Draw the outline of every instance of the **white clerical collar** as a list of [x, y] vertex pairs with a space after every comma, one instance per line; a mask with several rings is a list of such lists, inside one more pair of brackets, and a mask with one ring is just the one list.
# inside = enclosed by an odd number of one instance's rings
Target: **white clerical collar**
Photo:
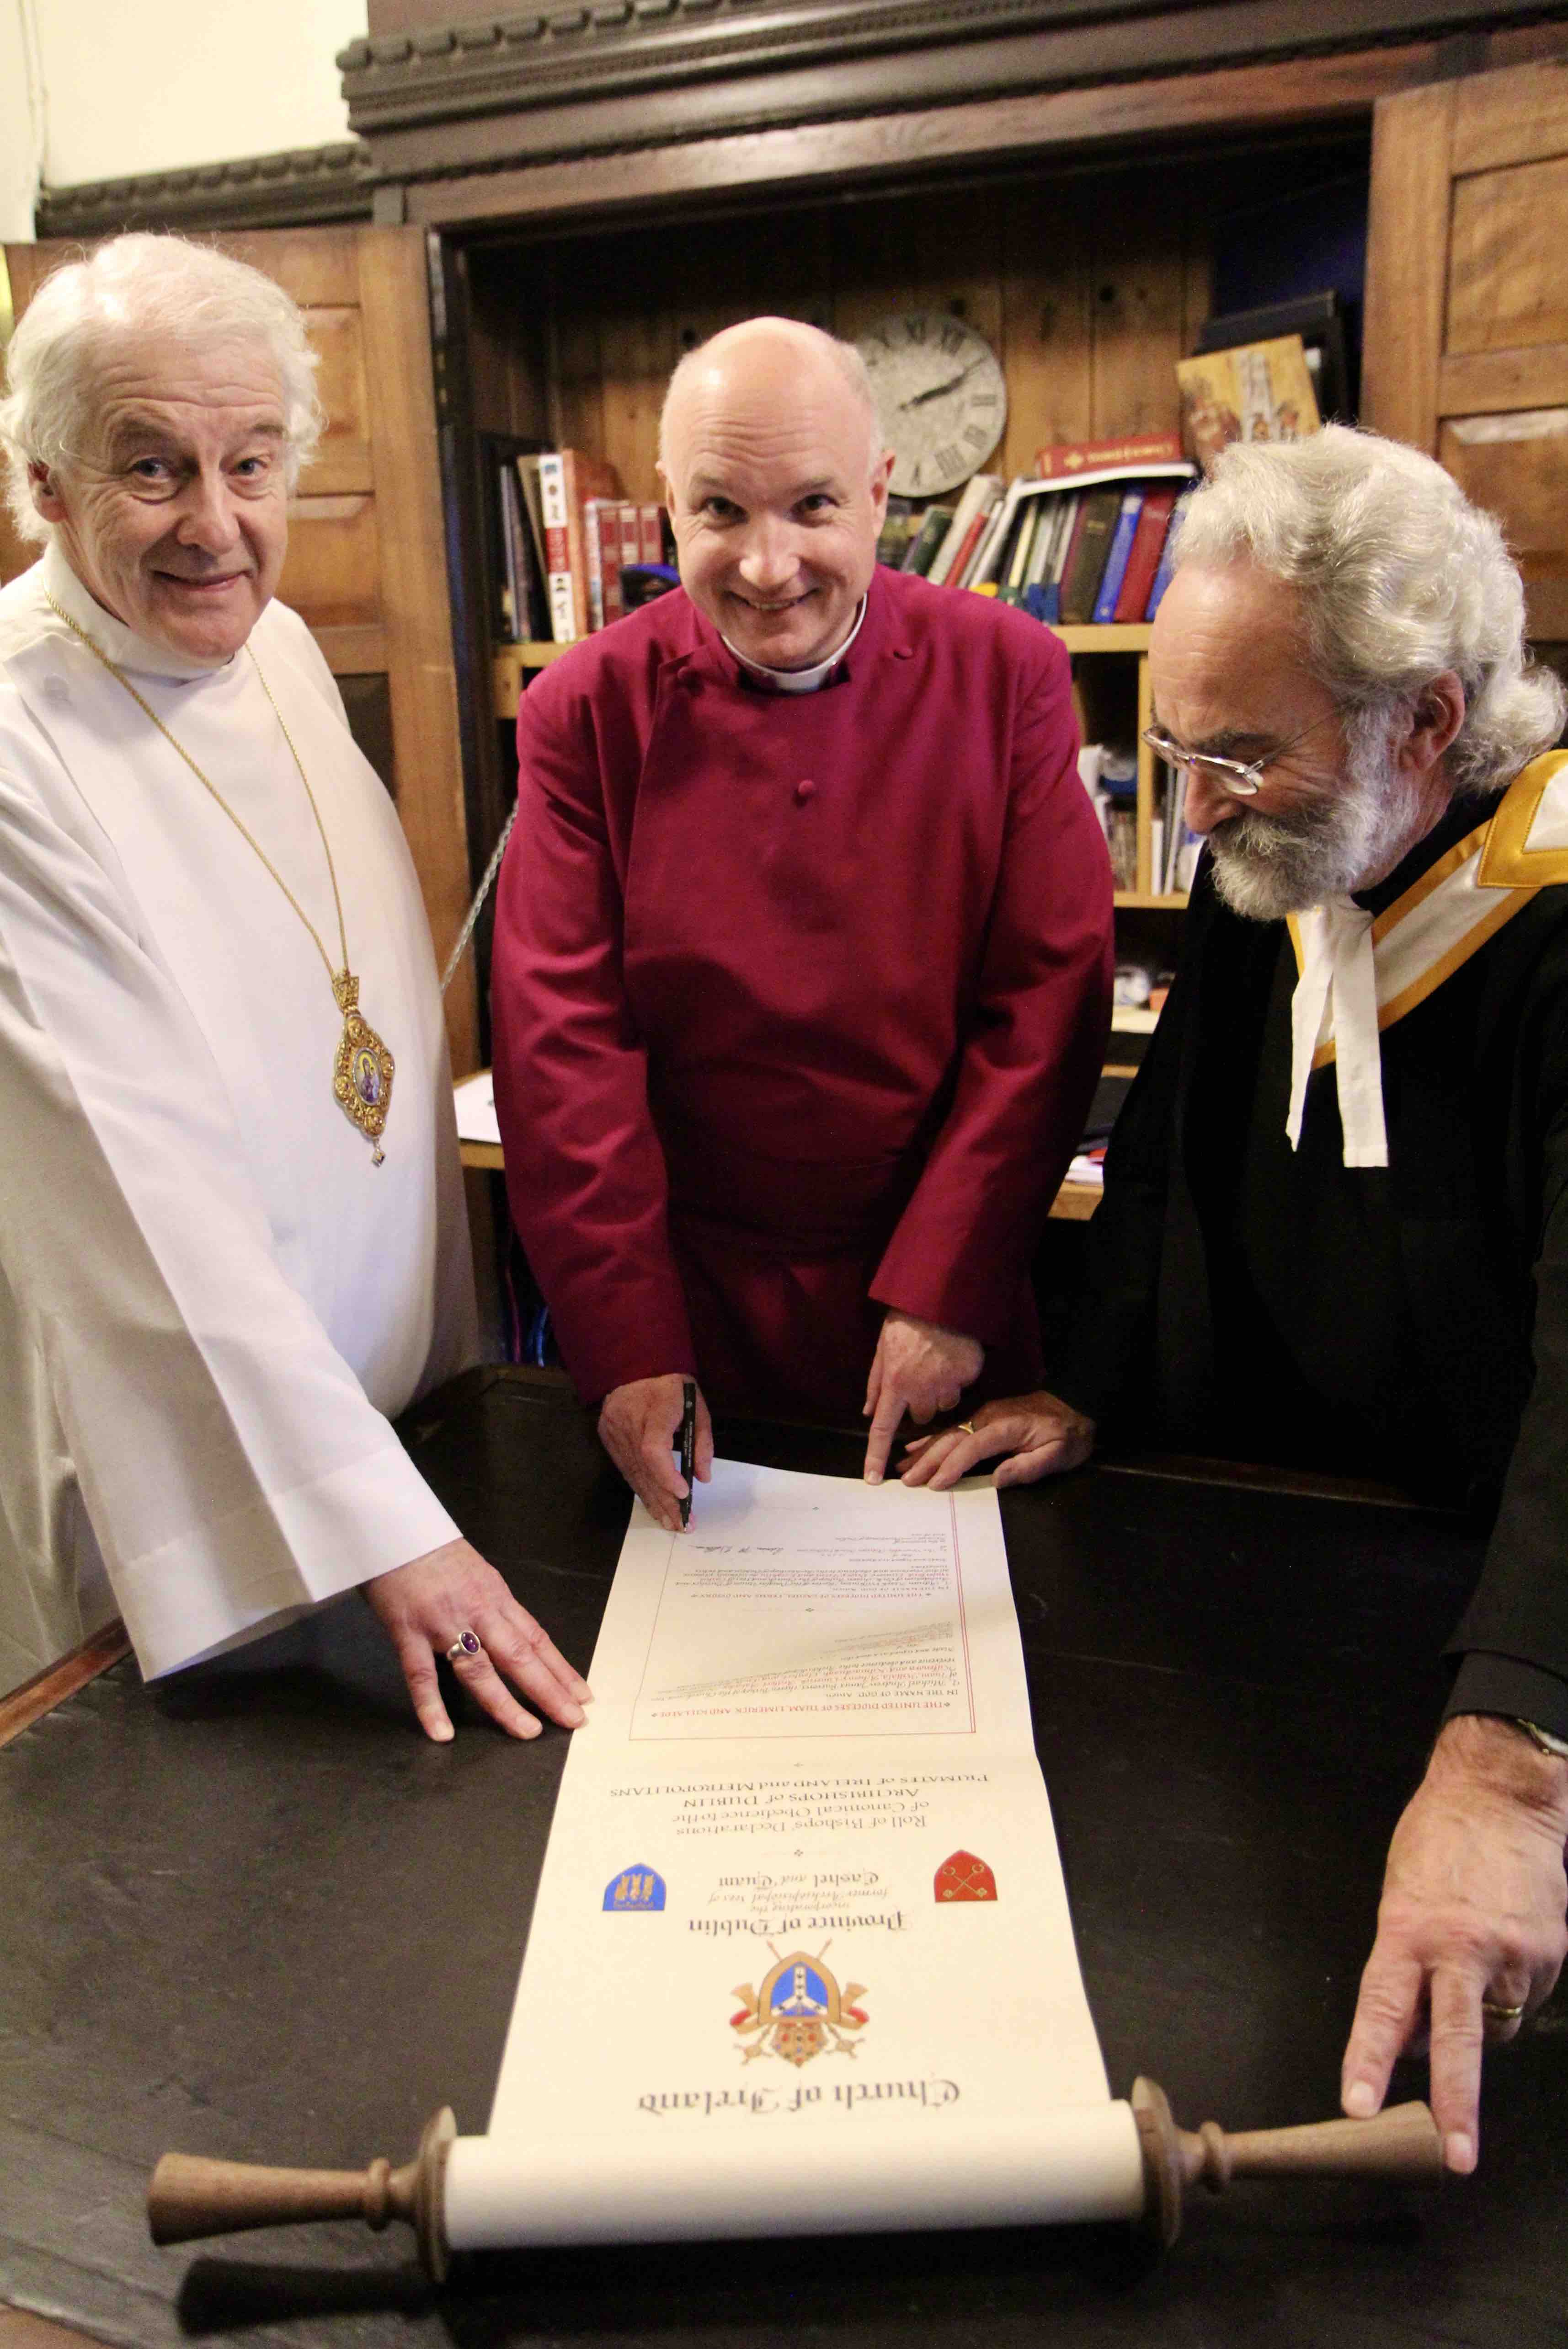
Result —
[[41, 559], [40, 571], [44, 589], [117, 667], [152, 678], [186, 681], [209, 677], [228, 667], [233, 656], [201, 661], [139, 636], [98, 603], [71, 568], [56, 538], [51, 538]]
[[1376, 916], [1347, 896], [1336, 897], [1287, 920], [1299, 973], [1292, 1007], [1292, 1084], [1286, 1131], [1293, 1149], [1299, 1145], [1310, 1074], [1334, 1061], [1346, 1166], [1385, 1167], [1389, 1164], [1381, 1070], [1381, 1033], [1418, 1006], [1522, 908], [1539, 887], [1568, 884], [1568, 754], [1549, 751], [1531, 762], [1513, 781], [1500, 802]]
[[1293, 1151], [1299, 1146], [1307, 1082], [1322, 1032], [1326, 1029], [1336, 1042], [1336, 1081], [1343, 1137], [1343, 1164], [1348, 1167], [1387, 1167], [1388, 1160], [1382, 1089], [1377, 996], [1372, 938], [1373, 915], [1342, 895], [1295, 916], [1292, 928], [1302, 961], [1292, 1007], [1293, 1045], [1292, 1087], [1286, 1130]]
[[744, 657], [727, 636], [721, 639], [743, 668], [783, 694], [800, 695], [818, 690], [853, 644], [864, 620], [868, 600], [862, 595], [852, 626], [836, 649], [822, 661], [807, 669], [779, 669]]

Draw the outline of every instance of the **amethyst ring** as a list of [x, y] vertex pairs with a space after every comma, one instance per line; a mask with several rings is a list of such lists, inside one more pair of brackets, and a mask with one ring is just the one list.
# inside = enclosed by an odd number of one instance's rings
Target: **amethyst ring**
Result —
[[482, 1652], [481, 1643], [477, 1634], [470, 1629], [464, 1629], [446, 1651], [447, 1661], [454, 1664], [465, 1659], [476, 1657]]

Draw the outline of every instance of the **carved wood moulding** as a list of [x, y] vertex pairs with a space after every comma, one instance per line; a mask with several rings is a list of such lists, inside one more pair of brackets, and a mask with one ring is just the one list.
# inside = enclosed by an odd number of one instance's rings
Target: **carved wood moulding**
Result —
[[35, 212], [38, 237], [94, 239], [129, 229], [190, 231], [300, 225], [370, 218], [376, 171], [368, 148], [357, 139], [311, 150], [295, 150], [42, 191]]
[[1563, 5], [1465, 6], [1460, 0], [1324, 0], [1308, 11], [1296, 0], [1218, 0], [1181, 8], [1150, 6], [1150, 0], [584, 0], [583, 5], [473, 15], [442, 26], [423, 21], [429, 0], [402, 0], [416, 20], [354, 42], [338, 57], [353, 129], [367, 140], [382, 175], [404, 181], [837, 119], [947, 105], [968, 98], [1058, 88], [1453, 35], [1563, 15]]

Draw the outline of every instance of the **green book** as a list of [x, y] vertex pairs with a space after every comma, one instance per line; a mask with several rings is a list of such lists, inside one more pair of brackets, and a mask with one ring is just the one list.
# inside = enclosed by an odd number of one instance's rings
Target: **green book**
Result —
[[1062, 585], [1060, 608], [1063, 625], [1084, 625], [1090, 620], [1109, 555], [1111, 539], [1119, 514], [1122, 492], [1119, 487], [1090, 492], [1086, 497], [1081, 519]]
[[901, 567], [904, 570], [926, 575], [953, 521], [953, 510], [934, 504], [927, 509], [918, 532], [912, 537]]

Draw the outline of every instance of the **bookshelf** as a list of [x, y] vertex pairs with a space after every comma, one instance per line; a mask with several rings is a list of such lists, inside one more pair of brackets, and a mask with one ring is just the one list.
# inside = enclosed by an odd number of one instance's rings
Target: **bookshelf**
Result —
[[[945, 181], [858, 191], [853, 201], [773, 188], [766, 203], [727, 201], [721, 212], [687, 201], [659, 217], [490, 224], [469, 238], [443, 238], [446, 419], [469, 447], [481, 432], [584, 450], [614, 463], [627, 500], [655, 498], [658, 414], [669, 372], [682, 354], [732, 320], [766, 310], [802, 317], [851, 339], [900, 311], [946, 311], [979, 331], [1001, 361], [1009, 396], [1006, 436], [982, 466], [1006, 478], [1031, 471], [1039, 446], [1173, 429], [1180, 418], [1175, 367], [1211, 310], [1214, 219], [1240, 191], [1255, 190], [1255, 154], [1223, 157], [1212, 149], [1202, 158], [1008, 165], [956, 186]], [[512, 775], [501, 730], [526, 675], [554, 649], [490, 645], [487, 620], [473, 659], [471, 707], [491, 720], [469, 796], [470, 859], [480, 868], [510, 806]], [[1114, 700], [1118, 742], [1133, 743], [1147, 629], [1106, 627], [1063, 632], [1080, 677], [1104, 676], [1100, 700]], [[1146, 885], [1152, 776], [1140, 772], [1140, 878]], [[1129, 912], [1154, 918], [1146, 887], [1128, 892]], [[468, 605], [476, 621], [490, 608], [476, 581]]]
[[[1150, 702], [1147, 655], [1150, 631], [1148, 625], [1062, 626], [1052, 629], [1073, 658], [1076, 677], [1081, 678], [1082, 664], [1114, 660], [1123, 673], [1124, 699], [1129, 663], [1137, 664], [1133, 679], [1139, 734], [1149, 722]], [[1181, 912], [1186, 905], [1185, 893], [1163, 894], [1148, 889], [1155, 801], [1154, 760], [1140, 740], [1138, 744], [1137, 811], [1138, 871], [1142, 887], [1115, 895], [1119, 910]], [[495, 646], [492, 654], [493, 715], [500, 725], [510, 726], [527, 679], [571, 649], [568, 645], [531, 641]]]
[[[613, 462], [627, 500], [655, 498], [658, 415], [668, 374], [680, 357], [726, 324], [764, 311], [801, 317], [851, 340], [898, 313], [947, 312], [981, 334], [1000, 360], [1008, 392], [1006, 434], [980, 468], [1006, 479], [1031, 471], [1041, 446], [1173, 430], [1181, 419], [1176, 369], [1212, 310], [1216, 223], [1257, 196], [1256, 149], [1212, 141], [1202, 155], [1007, 167], [968, 181], [859, 190], [851, 202], [774, 190], [766, 204], [732, 203], [717, 213], [686, 202], [674, 217], [491, 227], [452, 250], [444, 288], [450, 419], [462, 429], [582, 450]], [[1143, 625], [1060, 629], [1094, 719], [1084, 738], [1134, 746], [1147, 707], [1147, 628]], [[1119, 894], [1119, 909], [1140, 920], [1178, 916], [1185, 899], [1150, 888], [1154, 762], [1138, 747], [1136, 885]], [[470, 855], [479, 869], [505, 819], [514, 778], [493, 724], [470, 804]], [[504, 721], [542, 652], [489, 644], [487, 626], [472, 698]], [[471, 609], [490, 608], [476, 586]]]
[[531, 675], [535, 674], [573, 648], [570, 645], [541, 641], [521, 641], [494, 647], [492, 663], [494, 715], [499, 722], [510, 725], [515, 718], [518, 698]]

